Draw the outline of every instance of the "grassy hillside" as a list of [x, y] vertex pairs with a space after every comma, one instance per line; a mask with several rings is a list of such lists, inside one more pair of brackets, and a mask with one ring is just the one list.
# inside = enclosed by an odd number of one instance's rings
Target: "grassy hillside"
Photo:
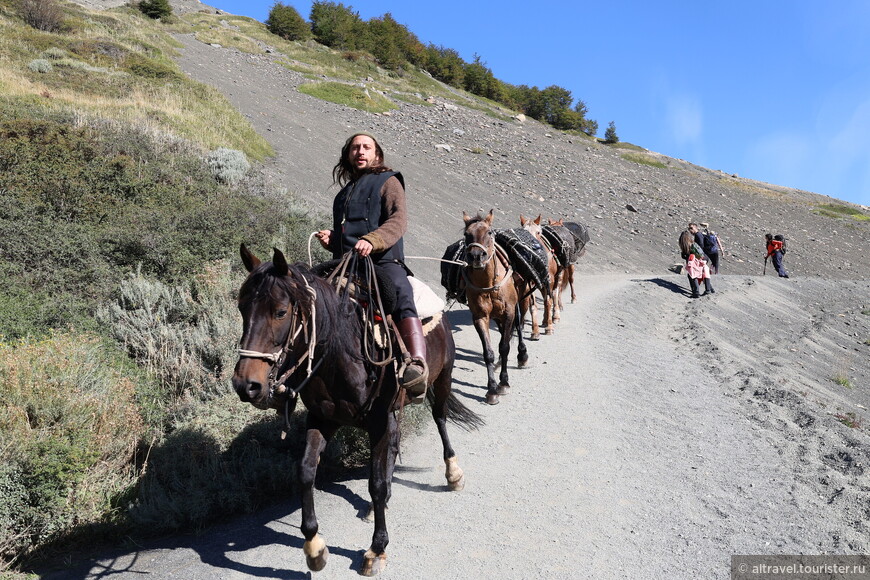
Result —
[[[256, 231], [258, 240], [302, 257], [307, 235], [323, 219], [269, 186], [252, 164], [273, 154], [270, 147], [217, 91], [188, 79], [174, 64], [171, 29], [128, 8], [97, 14], [70, 4], [62, 4], [62, 27], [49, 33], [26, 24], [16, 1], [2, 0], [0, 4], [0, 228], [5, 233], [0, 240], [0, 429], [5, 443], [0, 453], [0, 571], [75, 542], [201, 525], [229, 505], [241, 511], [255, 507], [245, 490], [254, 480], [279, 494], [291, 491], [292, 468], [275, 477], [274, 467], [291, 459], [266, 445], [258, 463], [247, 456], [246, 444], [275, 420], [226, 403], [239, 327], [232, 296], [241, 279], [235, 256], [239, 244]], [[227, 466], [242, 461], [251, 480], [239, 482]]]

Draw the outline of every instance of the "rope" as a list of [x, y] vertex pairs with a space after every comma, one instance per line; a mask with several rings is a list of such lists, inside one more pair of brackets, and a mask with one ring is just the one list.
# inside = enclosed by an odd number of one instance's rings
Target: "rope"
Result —
[[450, 263], [462, 266], [464, 267], [468, 265], [468, 263], [464, 261], [447, 260], [442, 258], [437, 258], [421, 256], [405, 256], [405, 259], [416, 259], [431, 260], [438, 261], [446, 263]]

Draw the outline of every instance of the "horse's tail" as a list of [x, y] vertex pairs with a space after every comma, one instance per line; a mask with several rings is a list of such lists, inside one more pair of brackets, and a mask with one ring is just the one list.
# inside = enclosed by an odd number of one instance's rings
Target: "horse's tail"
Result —
[[[485, 425], [485, 421], [482, 417], [466, 406], [451, 392], [447, 399], [447, 412], [446, 417], [450, 422], [467, 431], [477, 430]], [[434, 389], [430, 388], [426, 394], [430, 404], [434, 404]]]

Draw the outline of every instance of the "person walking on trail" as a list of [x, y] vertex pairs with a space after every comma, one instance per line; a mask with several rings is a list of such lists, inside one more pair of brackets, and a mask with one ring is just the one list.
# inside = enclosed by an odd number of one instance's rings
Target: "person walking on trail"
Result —
[[411, 398], [418, 398], [425, 394], [428, 378], [425, 341], [421, 323], [414, 302], [412, 287], [407, 277], [409, 272], [404, 263], [403, 236], [407, 230], [408, 219], [403, 175], [385, 165], [383, 150], [373, 135], [362, 132], [349, 136], [342, 148], [339, 159], [333, 169], [333, 183], [342, 187], [333, 201], [333, 229], [317, 231], [316, 236], [323, 247], [339, 258], [349, 251], [355, 251], [362, 257], [370, 256], [379, 271], [391, 280], [396, 289], [396, 305], [391, 315], [410, 356], [410, 360], [399, 379]]
[[692, 232], [692, 226], [698, 227], [694, 224], [690, 224], [689, 228], [680, 235], [679, 242], [682, 257], [686, 262], [685, 270], [689, 280], [692, 298], [699, 298], [699, 281], [703, 281], [705, 286], [705, 295], [714, 293], [715, 291], [712, 286], [708, 264], [702, 249], [695, 240], [694, 232]]
[[701, 246], [704, 252], [708, 257], [710, 270], [712, 274], [718, 274], [720, 260], [724, 252], [721, 242], [716, 232], [709, 230], [709, 224], [701, 221], [700, 225], [702, 229], [701, 234], [703, 242]]
[[773, 265], [779, 276], [785, 278], [789, 278], [789, 276], [783, 265], [783, 241], [776, 239], [772, 234], [768, 233], [765, 235], [766, 243], [766, 247], [765, 266], [769, 257], [772, 258]]

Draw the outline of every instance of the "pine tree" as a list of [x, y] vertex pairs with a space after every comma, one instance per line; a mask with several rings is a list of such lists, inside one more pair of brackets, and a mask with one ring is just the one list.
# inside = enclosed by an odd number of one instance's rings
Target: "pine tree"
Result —
[[619, 138], [616, 132], [615, 122], [611, 121], [608, 125], [604, 135], [604, 139], [605, 143], [614, 144], [619, 142]]

